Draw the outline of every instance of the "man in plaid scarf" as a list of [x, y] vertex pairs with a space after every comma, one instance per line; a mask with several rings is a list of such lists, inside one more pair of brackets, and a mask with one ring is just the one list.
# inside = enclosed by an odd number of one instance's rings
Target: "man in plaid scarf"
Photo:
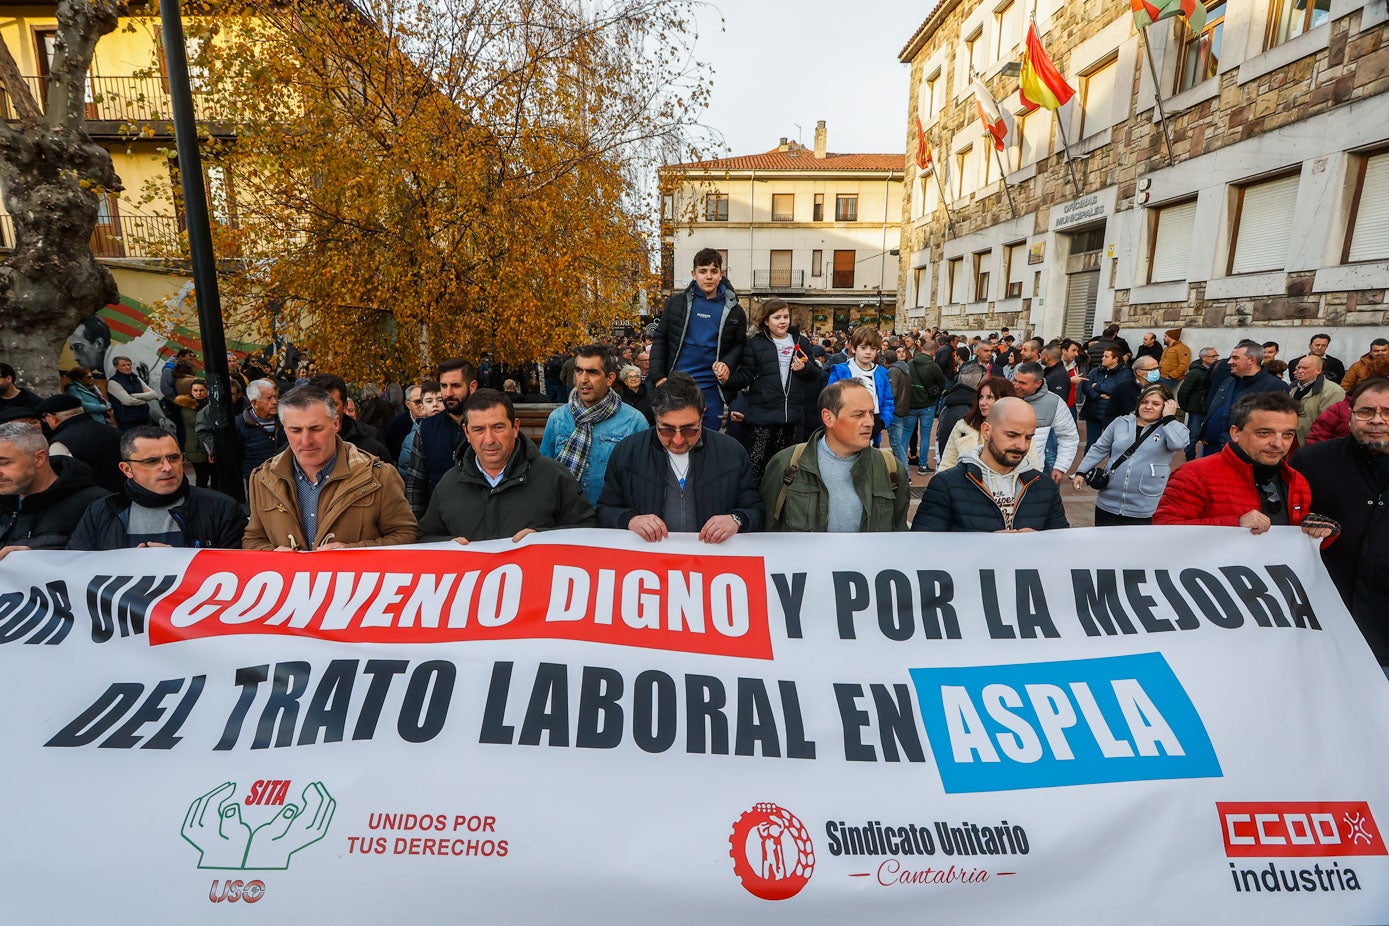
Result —
[[574, 387], [567, 404], [554, 410], [548, 418], [539, 453], [565, 465], [579, 482], [590, 502], [595, 504], [603, 486], [607, 463], [612, 451], [622, 439], [649, 427], [645, 417], [634, 408], [624, 405], [612, 387], [619, 370], [618, 359], [605, 346], [595, 344], [579, 348], [575, 357]]

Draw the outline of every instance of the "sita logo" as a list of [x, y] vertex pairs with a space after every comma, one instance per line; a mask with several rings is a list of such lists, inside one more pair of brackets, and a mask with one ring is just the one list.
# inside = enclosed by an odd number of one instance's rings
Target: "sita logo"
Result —
[[734, 864], [734, 872], [748, 891], [759, 898], [772, 901], [789, 899], [801, 891], [813, 873], [815, 864], [814, 847], [806, 827], [794, 814], [774, 803], [762, 802], [741, 815], [734, 825], [730, 839], [730, 854]]

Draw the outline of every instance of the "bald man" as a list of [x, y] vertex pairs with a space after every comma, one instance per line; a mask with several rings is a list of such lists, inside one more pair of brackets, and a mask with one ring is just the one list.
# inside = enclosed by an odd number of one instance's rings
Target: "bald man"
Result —
[[933, 477], [925, 490], [912, 526], [913, 531], [1027, 532], [1069, 527], [1058, 486], [1026, 461], [1037, 427], [1035, 413], [1023, 399], [1008, 397], [997, 400], [980, 428], [980, 447], [961, 455], [957, 466]]

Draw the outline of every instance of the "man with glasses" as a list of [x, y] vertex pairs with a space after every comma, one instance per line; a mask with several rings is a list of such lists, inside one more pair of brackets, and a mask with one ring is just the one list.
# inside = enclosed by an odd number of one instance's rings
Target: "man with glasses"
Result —
[[1292, 457], [1292, 466], [1306, 478], [1312, 491], [1312, 510], [1339, 523], [1342, 535], [1322, 549], [1323, 560], [1348, 609], [1356, 620], [1379, 661], [1389, 675], [1389, 613], [1384, 606], [1389, 600], [1389, 518], [1385, 517], [1389, 491], [1389, 378], [1377, 377], [1360, 382], [1351, 392], [1350, 436], [1305, 446]]
[[90, 504], [68, 542], [67, 549], [87, 551], [158, 547], [241, 549], [246, 520], [238, 504], [224, 494], [192, 485], [185, 479], [185, 458], [175, 437], [159, 427], [148, 425], [125, 431], [121, 439], [121, 470], [127, 479], [121, 491]]
[[611, 454], [598, 504], [598, 526], [630, 530], [649, 542], [659, 541], [673, 533], [697, 533], [700, 541], [718, 544], [741, 532], [761, 530], [765, 512], [747, 453], [736, 440], [706, 427], [704, 393], [691, 375], [676, 371], [654, 389], [651, 402], [656, 427], [626, 437]]
[[50, 457], [47, 441], [40, 431], [25, 423], [12, 422], [0, 425], [0, 559], [15, 551], [64, 549], [74, 526], [90, 504], [107, 493], [92, 483], [90, 468], [71, 457]]

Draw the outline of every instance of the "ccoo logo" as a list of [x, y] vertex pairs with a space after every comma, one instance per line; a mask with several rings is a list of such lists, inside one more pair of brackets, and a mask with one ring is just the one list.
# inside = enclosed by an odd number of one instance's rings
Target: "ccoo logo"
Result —
[[805, 886], [813, 872], [815, 864], [814, 847], [806, 827], [794, 814], [774, 803], [760, 801], [736, 821], [729, 839], [734, 872], [748, 891], [759, 898], [772, 901], [790, 899]]

